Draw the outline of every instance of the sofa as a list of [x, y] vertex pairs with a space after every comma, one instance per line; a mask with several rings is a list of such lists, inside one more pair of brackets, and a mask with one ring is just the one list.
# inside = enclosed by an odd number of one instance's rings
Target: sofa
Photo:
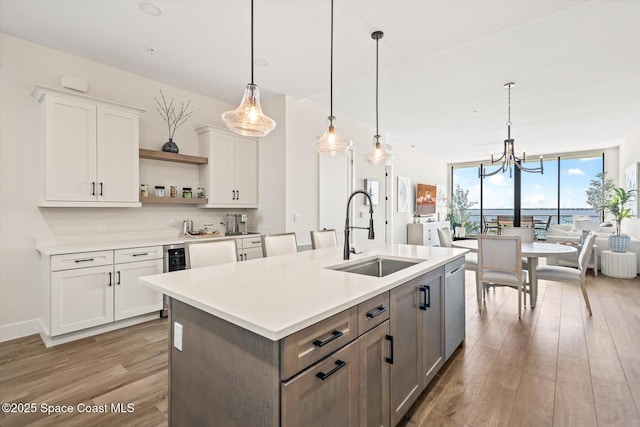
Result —
[[[578, 230], [574, 230], [572, 224], [552, 225], [547, 232], [546, 242], [550, 243], [569, 242], [578, 244], [582, 235], [582, 231]], [[595, 250], [598, 257], [598, 264], [597, 268], [600, 270], [601, 250], [609, 250], [608, 237], [615, 232], [615, 226], [608, 223], [600, 224], [599, 230], [595, 231], [597, 235], [595, 242], [596, 247]], [[547, 265], [558, 265], [573, 266], [577, 267], [577, 253], [572, 255], [553, 257], [547, 257]], [[636, 255], [637, 271], [640, 272], [640, 240], [631, 236], [631, 241], [627, 252], [634, 252]]]

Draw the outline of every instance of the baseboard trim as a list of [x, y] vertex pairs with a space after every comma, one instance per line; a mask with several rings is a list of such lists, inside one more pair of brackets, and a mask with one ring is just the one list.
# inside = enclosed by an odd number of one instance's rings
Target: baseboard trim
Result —
[[0, 326], [0, 342], [4, 342], [15, 339], [20, 338], [31, 335], [37, 334], [38, 330], [39, 318], [31, 320]]
[[158, 311], [152, 313], [118, 321], [78, 331], [52, 337], [50, 336], [40, 327], [38, 331], [43, 342], [47, 348], [53, 346], [104, 333], [156, 319], [160, 318]]

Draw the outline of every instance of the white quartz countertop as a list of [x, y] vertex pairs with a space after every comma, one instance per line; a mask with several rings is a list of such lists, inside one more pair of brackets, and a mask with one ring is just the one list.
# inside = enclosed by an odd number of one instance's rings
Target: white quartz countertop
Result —
[[[466, 249], [448, 248], [367, 242], [354, 245], [361, 254], [351, 255], [351, 261], [343, 261], [342, 247], [313, 250], [241, 262], [141, 277], [139, 281], [171, 297], [272, 340], [276, 341], [423, 274], [467, 253]], [[415, 258], [425, 260], [417, 264], [382, 278], [332, 270], [328, 267], [372, 257], [378, 255], [402, 258]]]
[[37, 244], [36, 248], [42, 255], [54, 255], [107, 250], [124, 249], [140, 247], [164, 245], [181, 244], [186, 242], [234, 238], [243, 238], [260, 236], [260, 233], [250, 233], [250, 234], [226, 236], [219, 234], [213, 234], [209, 237], [170, 236], [150, 237], [146, 236], [141, 238], [133, 236], [129, 239], [75, 242]]

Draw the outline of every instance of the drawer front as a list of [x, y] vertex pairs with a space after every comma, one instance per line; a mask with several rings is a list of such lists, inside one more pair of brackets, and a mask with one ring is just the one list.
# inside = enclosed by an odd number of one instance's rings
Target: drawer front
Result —
[[282, 427], [295, 426], [335, 426], [358, 427], [358, 378], [359, 370], [358, 347], [359, 341], [355, 341], [300, 374], [282, 385], [281, 392], [281, 423]]
[[390, 318], [389, 317], [389, 292], [384, 293], [372, 298], [358, 305], [358, 334], [359, 336]]
[[261, 248], [261, 236], [259, 235], [255, 235], [255, 236], [248, 238], [246, 238], [238, 239], [238, 247], [241, 247], [245, 249], [250, 248]]
[[51, 257], [51, 271], [57, 271], [75, 269], [80, 268], [101, 266], [113, 264], [113, 251], [98, 251], [94, 252], [77, 253], [60, 255], [55, 255]]
[[121, 249], [115, 250], [115, 263], [123, 263], [149, 260], [158, 259], [162, 258], [163, 254], [163, 246], [150, 246], [148, 247], [141, 247], [135, 248]]
[[357, 337], [357, 305], [351, 308], [293, 334], [281, 340], [281, 379], [287, 379], [348, 343]]

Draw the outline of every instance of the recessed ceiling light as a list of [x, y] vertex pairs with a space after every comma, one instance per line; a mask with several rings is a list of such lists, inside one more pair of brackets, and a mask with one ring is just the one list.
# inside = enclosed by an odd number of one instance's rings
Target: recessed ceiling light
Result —
[[270, 63], [268, 60], [262, 58], [258, 58], [254, 60], [254, 64], [257, 66], [265, 67], [271, 64]]
[[159, 7], [154, 4], [150, 2], [140, 2], [138, 5], [140, 10], [144, 13], [153, 16], [158, 16], [162, 15], [162, 11]]
[[154, 54], [156, 51], [153, 47], [149, 47], [148, 49], [148, 53], [150, 54]]

